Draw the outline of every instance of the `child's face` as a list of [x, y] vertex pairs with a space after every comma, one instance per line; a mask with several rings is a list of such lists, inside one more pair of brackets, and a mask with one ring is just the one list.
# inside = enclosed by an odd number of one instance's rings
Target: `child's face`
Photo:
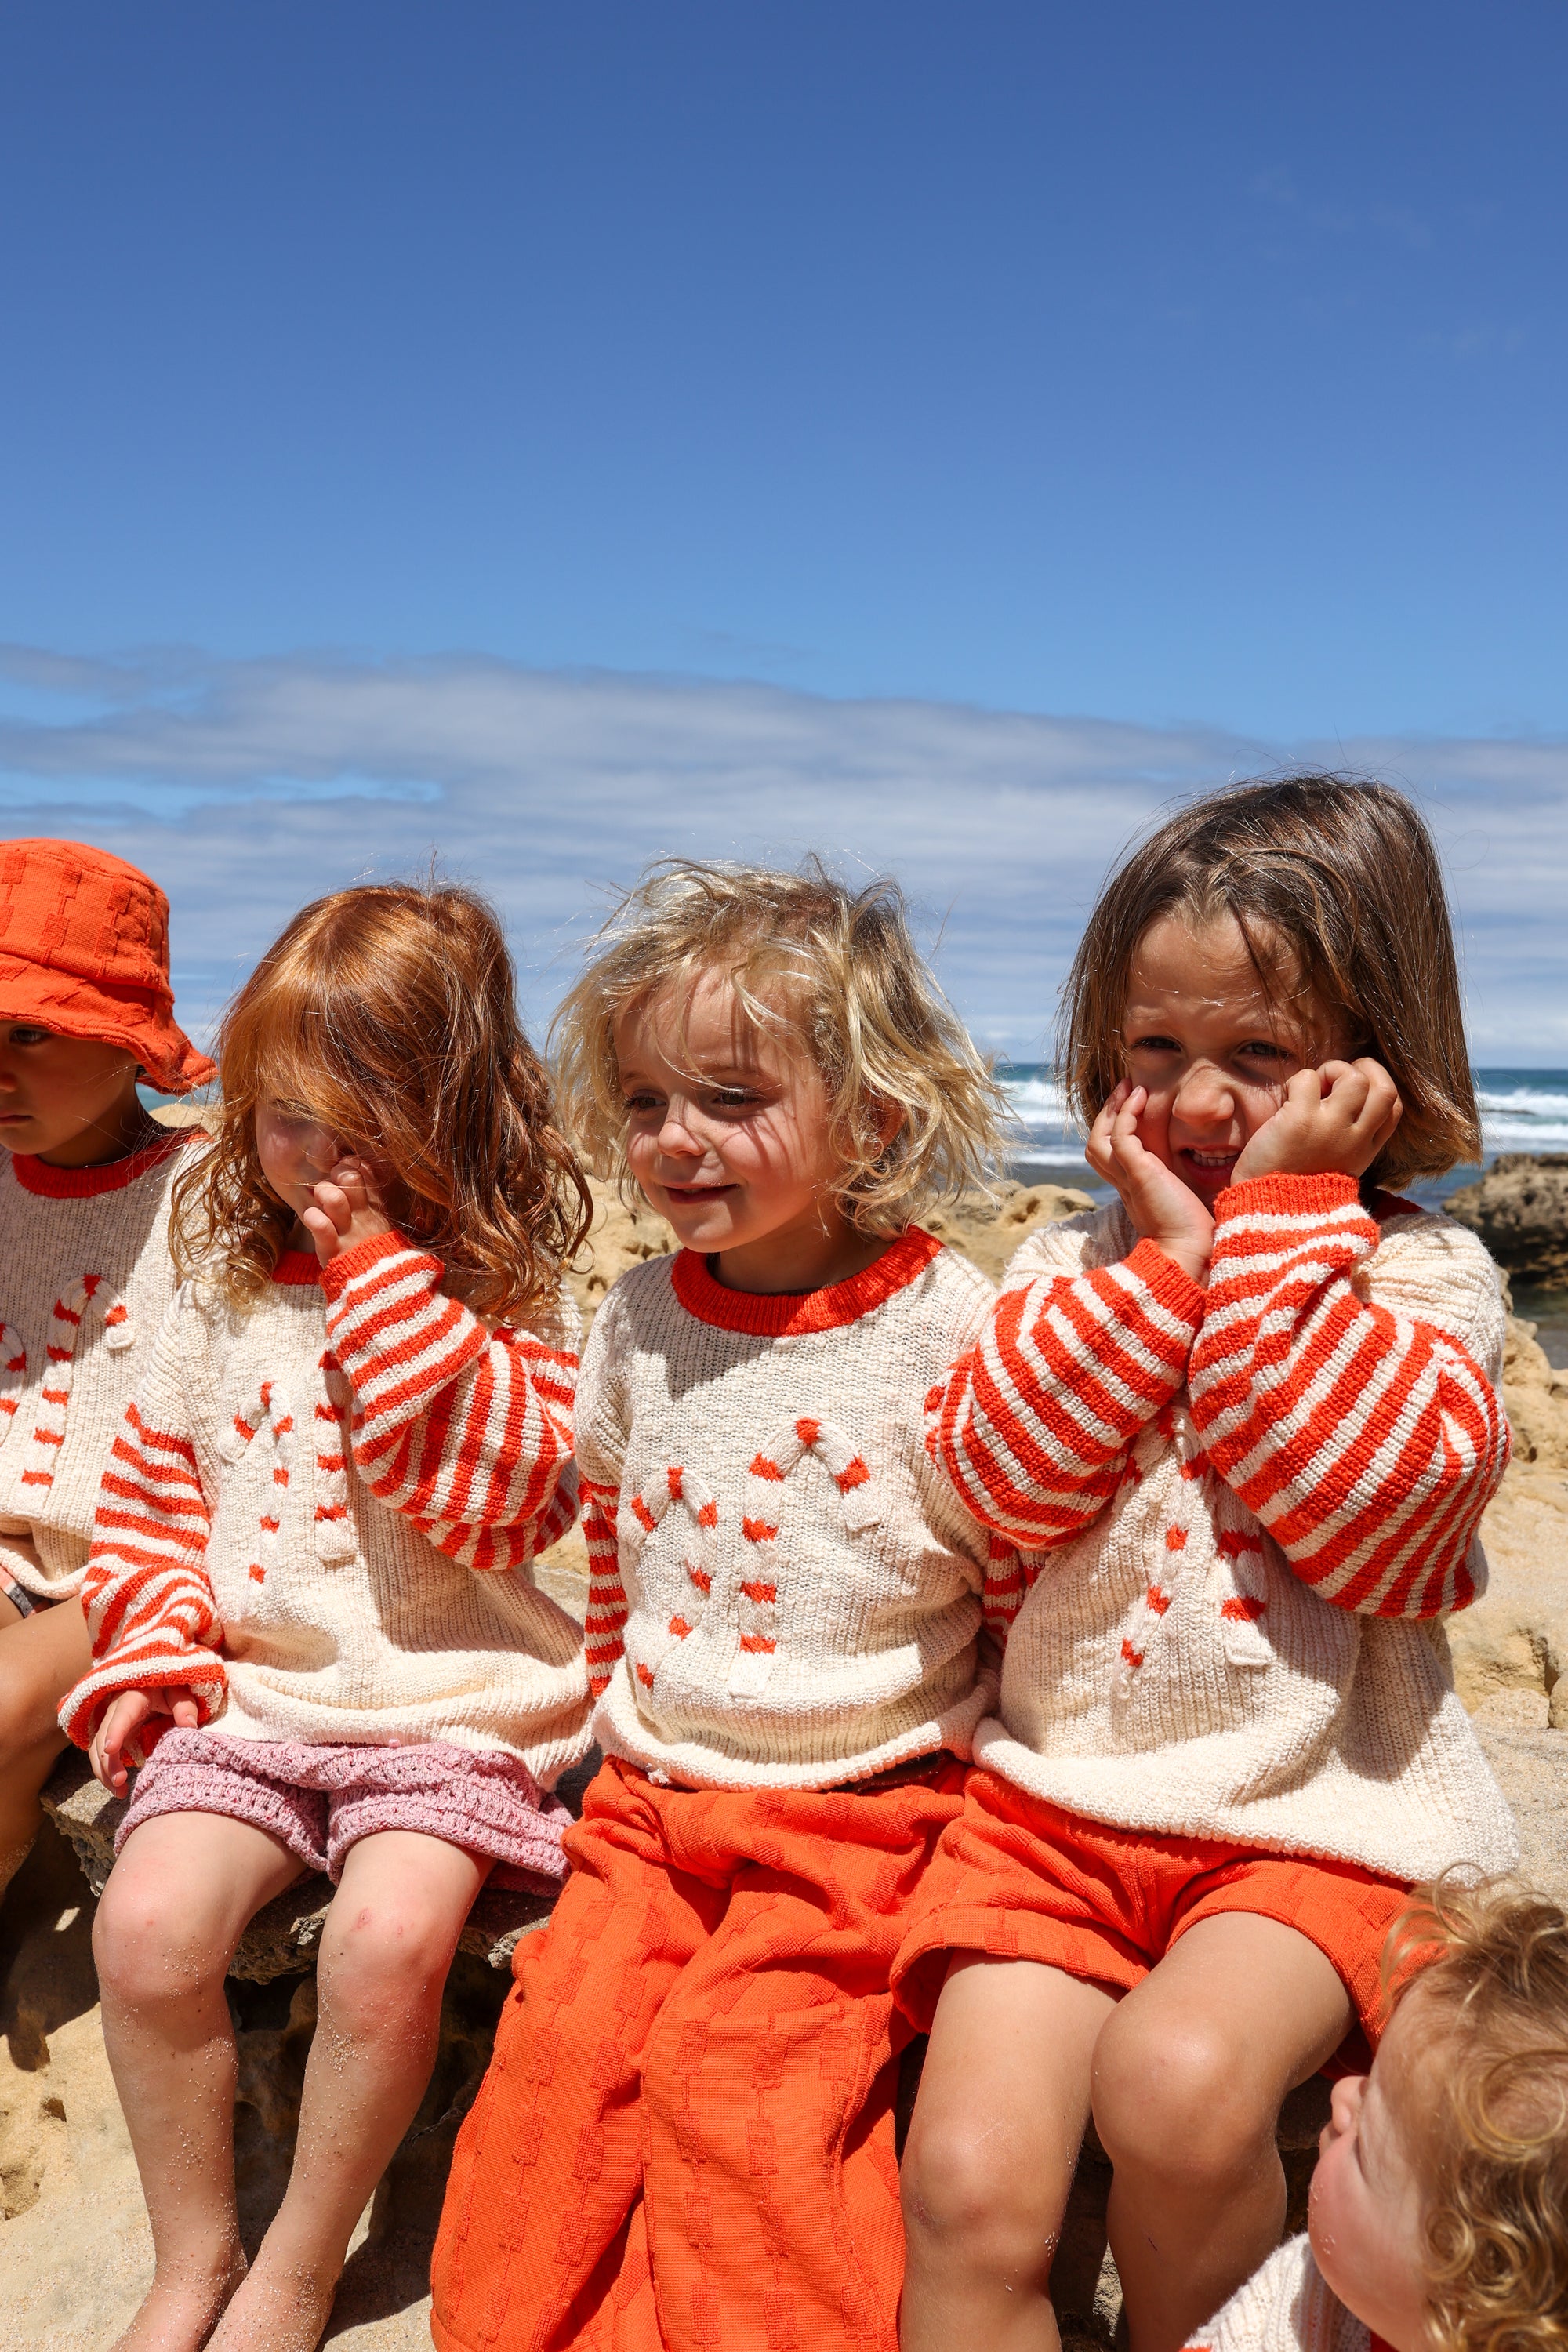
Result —
[[269, 1185], [298, 1214], [314, 1204], [313, 1187], [326, 1180], [351, 1147], [350, 1139], [338, 1134], [306, 1103], [282, 1086], [264, 1088], [258, 1098], [254, 1115], [258, 1156]]
[[29, 1023], [0, 1023], [0, 1143], [13, 1152], [37, 1156], [61, 1165], [89, 1165], [121, 1142], [127, 1108], [138, 1108], [135, 1090], [139, 1066], [124, 1047], [99, 1040], [68, 1038]]
[[1431, 2070], [1441, 2062], [1433, 2051], [1429, 2008], [1417, 1988], [1402, 2002], [1383, 2039], [1371, 2075], [1342, 2080], [1333, 2089], [1331, 2122], [1325, 2126], [1310, 2189], [1309, 2230], [1313, 2251], [1327, 2284], [1350, 2311], [1398, 2352], [1430, 2352], [1424, 2274], [1423, 2199], [1414, 2157], [1431, 2118]]
[[1228, 916], [1197, 928], [1173, 915], [1152, 924], [1139, 942], [1131, 961], [1123, 1030], [1126, 1073], [1131, 1083], [1147, 1089], [1148, 1101], [1137, 1123], [1143, 1146], [1210, 1206], [1231, 1180], [1237, 1160], [1249, 1139], [1279, 1107], [1287, 1082], [1299, 1071], [1344, 1051], [1344, 1042], [1329, 1031], [1313, 1039], [1307, 1024], [1310, 1007], [1270, 1004], [1260, 985], [1238, 925]]
[[743, 1018], [722, 974], [700, 979], [689, 1001], [683, 1035], [675, 1004], [665, 995], [628, 1013], [615, 1026], [615, 1043], [627, 1118], [626, 1154], [632, 1175], [656, 1211], [667, 1219], [683, 1245], [704, 1254], [723, 1254], [795, 1229], [817, 1231], [843, 1225], [831, 1196], [842, 1171], [828, 1140], [827, 1091], [806, 1055], [773, 1034], [758, 1034]]

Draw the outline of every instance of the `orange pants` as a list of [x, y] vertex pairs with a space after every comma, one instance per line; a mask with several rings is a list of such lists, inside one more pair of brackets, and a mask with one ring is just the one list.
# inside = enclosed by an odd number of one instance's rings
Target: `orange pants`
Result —
[[888, 1981], [911, 1897], [943, 1827], [961, 1811], [963, 1768], [943, 1756], [855, 1790], [722, 1792], [661, 1788], [624, 1762], [608, 1762], [589, 1789], [581, 1822], [564, 1839], [574, 1868], [547, 1930], [522, 1939], [489, 2070], [458, 2142], [433, 2266], [433, 2336], [441, 2352], [894, 2352], [904, 2250], [893, 2129], [898, 2054], [910, 2032], [893, 2007]]
[[893, 1973], [898, 2001], [915, 2026], [928, 2031], [951, 1955], [960, 1950], [1039, 1962], [1122, 1993], [1140, 1983], [1184, 1934], [1204, 1918], [1235, 1911], [1270, 1917], [1294, 1928], [1316, 1945], [1341, 1976], [1368, 2044], [1376, 2047], [1382, 2009], [1381, 1958], [1388, 1929], [1408, 1902], [1408, 1887], [1350, 1863], [1262, 1852], [1215, 1839], [1167, 1836], [1099, 1823], [1032, 1796], [989, 1769], [971, 1771], [960, 1816], [944, 1834], [909, 1921]]

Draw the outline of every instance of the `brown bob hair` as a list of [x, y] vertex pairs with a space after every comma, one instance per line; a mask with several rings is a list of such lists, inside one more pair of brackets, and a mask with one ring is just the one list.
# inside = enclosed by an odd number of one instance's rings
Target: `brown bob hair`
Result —
[[1480, 1159], [1481, 1137], [1465, 1036], [1456, 955], [1441, 869], [1427, 826], [1408, 797], [1384, 782], [1320, 773], [1229, 785], [1185, 806], [1123, 857], [1093, 910], [1064, 988], [1058, 1056], [1071, 1108], [1087, 1129], [1124, 1073], [1123, 1018], [1133, 954], [1151, 925], [1174, 913], [1199, 924], [1229, 915], [1241, 931], [1266, 996], [1295, 998], [1311, 1030], [1343, 1032], [1352, 1056], [1371, 1055], [1390, 1070], [1405, 1108], [1397, 1129], [1363, 1181], [1389, 1187]]
[[1431, 2128], [1410, 2151], [1424, 2193], [1426, 2290], [1431, 2333], [1444, 2352], [1559, 2352], [1568, 2330], [1568, 1920], [1558, 1906], [1533, 1890], [1503, 1881], [1468, 1887], [1445, 1880], [1417, 1892], [1394, 1931], [1384, 1958], [1384, 1980], [1394, 1985], [1394, 2006], [1418, 1997], [1429, 2082], [1435, 2086]]
[[555, 1124], [551, 1078], [517, 1019], [512, 966], [497, 917], [478, 895], [457, 886], [397, 884], [350, 887], [312, 903], [295, 917], [234, 997], [216, 1047], [222, 1091], [214, 1146], [176, 1181], [171, 1239], [179, 1273], [201, 1272], [237, 1304], [264, 1293], [295, 1216], [268, 1185], [257, 1153], [254, 1110], [264, 1090], [297, 1096], [368, 1161], [396, 1229], [444, 1261], [447, 1288], [479, 1313], [499, 1319], [551, 1312], [563, 1269], [584, 1238], [592, 1208], [583, 1174]]

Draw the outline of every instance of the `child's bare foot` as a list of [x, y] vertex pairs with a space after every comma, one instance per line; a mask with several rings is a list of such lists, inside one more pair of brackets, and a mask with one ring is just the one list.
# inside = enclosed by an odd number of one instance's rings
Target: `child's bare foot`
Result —
[[210, 2342], [209, 2352], [316, 2352], [331, 2311], [339, 2276], [336, 2269], [321, 2273], [298, 2259], [269, 2252], [265, 2242], [242, 2288], [234, 2297]]
[[154, 2282], [128, 2328], [111, 2348], [111, 2352], [203, 2352], [228, 2302], [246, 2275], [246, 2259], [238, 2247], [216, 2272], [170, 2264]]

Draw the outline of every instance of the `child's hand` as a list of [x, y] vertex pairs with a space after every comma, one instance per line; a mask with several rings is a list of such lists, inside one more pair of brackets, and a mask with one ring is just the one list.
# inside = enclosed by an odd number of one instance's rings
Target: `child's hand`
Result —
[[1368, 1057], [1354, 1062], [1334, 1061], [1299, 1072], [1288, 1082], [1281, 1106], [1252, 1135], [1236, 1163], [1232, 1182], [1271, 1174], [1362, 1174], [1389, 1140], [1402, 1118], [1403, 1104], [1388, 1070]]
[[339, 1254], [394, 1231], [364, 1162], [350, 1156], [337, 1162], [328, 1178], [311, 1188], [314, 1205], [302, 1210], [301, 1220], [311, 1238], [320, 1264], [325, 1265]]
[[1152, 1241], [1195, 1282], [1202, 1282], [1213, 1247], [1214, 1222], [1200, 1198], [1145, 1147], [1138, 1135], [1138, 1118], [1147, 1104], [1147, 1089], [1120, 1083], [1094, 1121], [1085, 1152], [1090, 1165], [1118, 1190], [1137, 1234]]
[[88, 1750], [95, 1778], [116, 1797], [123, 1797], [128, 1784], [129, 1769], [124, 1751], [131, 1739], [153, 1715], [170, 1716], [178, 1727], [195, 1728], [199, 1723], [199, 1710], [195, 1701], [182, 1685], [121, 1692], [105, 1710]]

